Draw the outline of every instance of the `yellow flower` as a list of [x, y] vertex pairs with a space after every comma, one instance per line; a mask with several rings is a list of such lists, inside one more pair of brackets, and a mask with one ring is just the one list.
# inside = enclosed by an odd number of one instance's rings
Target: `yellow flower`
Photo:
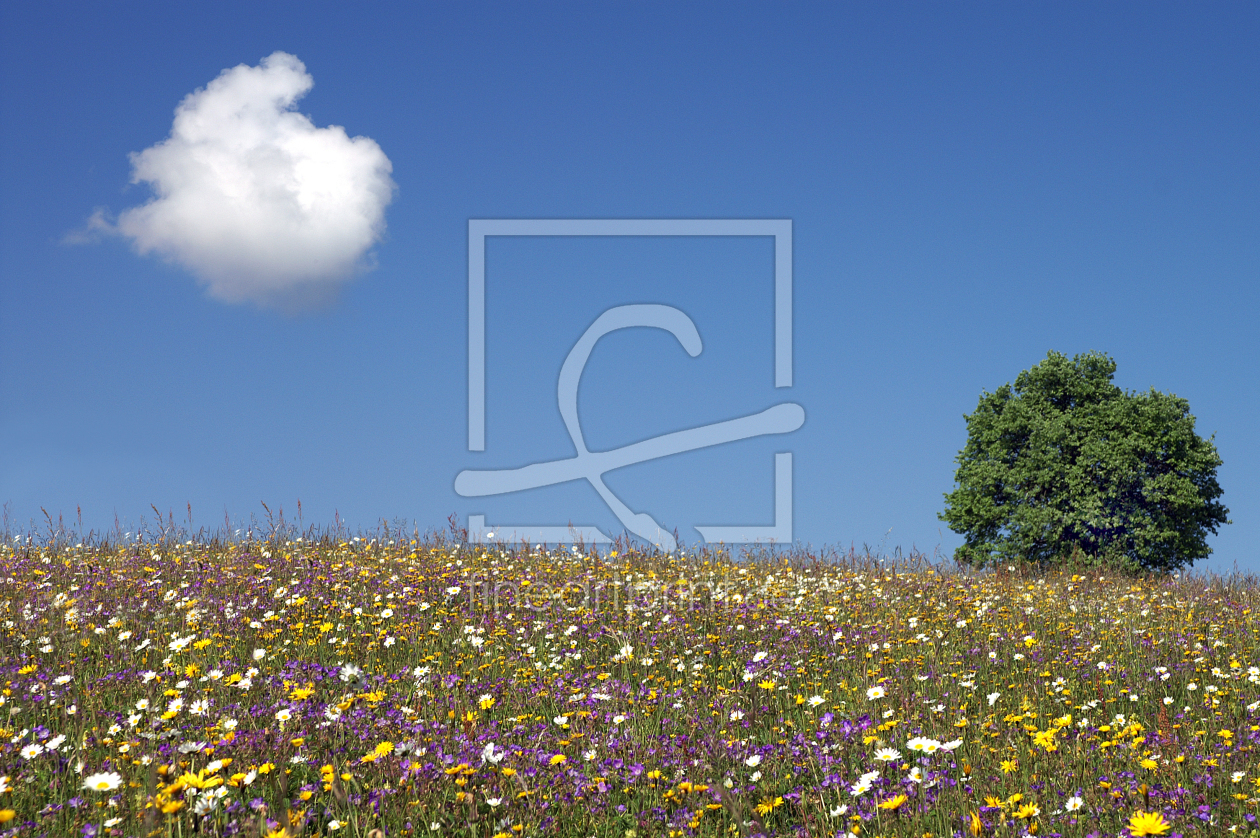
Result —
[[1151, 770], [1155, 770], [1158, 766], [1157, 762], [1149, 758], [1146, 758], [1141, 761], [1140, 765], [1144, 768]]
[[4, 809], [0, 811], [0, 823], [5, 823], [11, 820], [15, 817], [16, 813], [13, 809]]
[[1165, 834], [1171, 830], [1171, 825], [1164, 820], [1162, 814], [1158, 812], [1147, 813], [1139, 811], [1132, 815], [1128, 827], [1133, 836], [1156, 836]]
[[1000, 766], [1001, 770], [1006, 774], [1013, 773], [1017, 768], [1017, 761], [1012, 759], [1010, 760], [1005, 760], [1001, 761]]
[[757, 812], [761, 815], [767, 815], [783, 804], [783, 798], [779, 797], [771, 798], [767, 797], [755, 807]]
[[899, 794], [894, 797], [879, 803], [878, 807], [885, 810], [894, 811], [901, 807], [907, 800], [907, 795], [903, 794]]
[[981, 836], [983, 829], [983, 824], [977, 812], [972, 812], [970, 816], [969, 831], [972, 836]]
[[1035, 805], [1030, 803], [1022, 806], [1013, 814], [1013, 817], [1020, 820], [1033, 818], [1040, 814], [1040, 809]]
[[[360, 763], [371, 763], [392, 753], [394, 749], [394, 743], [387, 741], [383, 741], [377, 745], [371, 753], [367, 754], [360, 759]], [[449, 769], [446, 773], [452, 773]]]
[[776, 686], [775, 682], [768, 680], [764, 680], [758, 683], [758, 685], [761, 689], [766, 690], [773, 690]]
[[562, 754], [557, 754], [550, 758], [549, 765], [554, 766], [561, 765], [567, 761], [566, 755]]

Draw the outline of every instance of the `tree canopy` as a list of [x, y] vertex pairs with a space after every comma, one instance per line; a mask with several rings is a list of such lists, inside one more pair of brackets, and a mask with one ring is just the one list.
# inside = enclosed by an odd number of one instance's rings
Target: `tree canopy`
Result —
[[966, 540], [953, 556], [960, 563], [981, 567], [1006, 563], [1048, 565], [1066, 561], [1127, 571], [1179, 569], [1211, 554], [1205, 538], [1228, 521], [1215, 471], [1222, 463], [1212, 440], [1197, 436], [1187, 400], [1161, 392], [1127, 393], [1111, 382], [1117, 366], [1109, 356], [1094, 351], [1070, 359], [1052, 350], [1044, 360], [992, 393], [982, 393], [976, 411], [967, 417], [968, 442], [957, 457], [956, 488], [945, 495], [946, 507], [939, 517]]

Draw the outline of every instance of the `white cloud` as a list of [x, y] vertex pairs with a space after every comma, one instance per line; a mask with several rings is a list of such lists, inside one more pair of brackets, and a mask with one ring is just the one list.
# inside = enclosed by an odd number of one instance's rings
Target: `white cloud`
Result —
[[[148, 183], [156, 195], [147, 204], [122, 211], [112, 229], [130, 240], [141, 254], [156, 253], [185, 267], [201, 280], [215, 299], [289, 308], [314, 306], [334, 297], [338, 288], [366, 266], [367, 253], [385, 232], [384, 212], [393, 195], [392, 165], [375, 141], [364, 136], [349, 137], [341, 126], [318, 127], [292, 108], [313, 86], [313, 80], [297, 57], [278, 50], [255, 67], [241, 65], [224, 71], [207, 86], [186, 96], [177, 109], [169, 138], [131, 157], [133, 183]], [[88, 222], [88, 231], [109, 226], [98, 213]]]

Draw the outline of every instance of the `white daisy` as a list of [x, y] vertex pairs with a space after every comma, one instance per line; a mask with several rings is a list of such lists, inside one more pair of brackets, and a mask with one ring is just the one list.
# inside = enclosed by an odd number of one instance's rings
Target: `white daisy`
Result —
[[112, 772], [105, 772], [89, 775], [84, 781], [83, 788], [96, 791], [111, 791], [116, 789], [121, 785], [122, 779], [119, 774]]

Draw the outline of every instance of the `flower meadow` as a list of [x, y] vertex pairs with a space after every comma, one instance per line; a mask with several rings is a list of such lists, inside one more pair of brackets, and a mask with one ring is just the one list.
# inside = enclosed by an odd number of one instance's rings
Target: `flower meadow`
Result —
[[973, 572], [854, 556], [697, 551], [668, 555], [633, 550], [473, 546], [400, 534], [375, 538], [284, 539], [86, 546], [0, 544], [0, 836], [615, 836], [1040, 836], [1253, 835], [1260, 792], [1260, 643], [1257, 639], [1257, 585], [1250, 579]]

